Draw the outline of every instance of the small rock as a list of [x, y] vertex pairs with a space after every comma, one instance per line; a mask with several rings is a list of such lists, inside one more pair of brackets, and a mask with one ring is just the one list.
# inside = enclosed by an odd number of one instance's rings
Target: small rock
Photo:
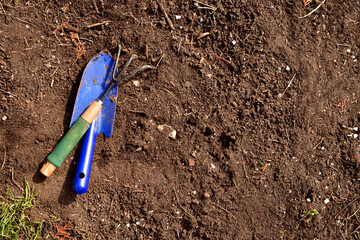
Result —
[[162, 132], [164, 129], [164, 125], [158, 125], [157, 130], [158, 128], [158, 131]]
[[236, 45], [236, 41], [234, 39], [232, 42], [233, 45]]
[[188, 165], [191, 167], [193, 167], [195, 165], [195, 161], [193, 159], [189, 159], [188, 161]]
[[36, 140], [39, 142], [44, 142], [46, 140], [46, 136], [44, 134], [40, 134], [40, 135], [36, 137]]
[[4, 121], [6, 121], [8, 117], [7, 116], [3, 116], [2, 119]]
[[176, 130], [174, 130], [170, 132], [168, 136], [173, 139], [176, 139]]
[[216, 168], [214, 164], [212, 163], [210, 163], [211, 166], [214, 170]]
[[204, 193], [204, 198], [209, 198], [211, 195], [211, 193], [207, 192]]
[[191, 156], [194, 156], [192, 157], [196, 158], [197, 152], [195, 149], [191, 154]]
[[140, 85], [140, 81], [136, 80], [134, 80], [133, 83], [135, 87], [139, 87]]
[[288, 66], [286, 66], [286, 71], [290, 71], [290, 67]]
[[181, 16], [179, 15], [175, 15], [176, 20], [182, 19], [181, 18]]
[[325, 204], [328, 204], [330, 201], [327, 197], [324, 201]]

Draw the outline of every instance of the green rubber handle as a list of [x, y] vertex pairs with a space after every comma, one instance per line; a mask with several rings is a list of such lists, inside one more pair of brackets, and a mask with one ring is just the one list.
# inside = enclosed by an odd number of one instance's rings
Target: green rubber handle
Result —
[[86, 121], [83, 118], [79, 117], [68, 131], [61, 140], [52, 152], [47, 156], [47, 160], [57, 167], [60, 167], [62, 163], [75, 146], [80, 140], [86, 132], [90, 126], [90, 124]]

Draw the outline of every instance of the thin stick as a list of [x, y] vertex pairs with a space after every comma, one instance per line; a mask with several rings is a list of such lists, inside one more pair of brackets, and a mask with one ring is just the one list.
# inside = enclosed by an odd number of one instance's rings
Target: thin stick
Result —
[[4, 166], [6, 161], [6, 148], [4, 145], [3, 150], [4, 148], [4, 154], [3, 161], [1, 169], [3, 169]]
[[178, 53], [179, 53], [181, 48], [182, 38], [181, 38], [179, 42], [178, 49]]
[[4, 14], [6, 14], [5, 10], [2, 3], [0, 3], [2, 9]]
[[24, 39], [27, 47], [30, 48], [30, 47], [26, 38], [25, 36]]
[[98, 6], [97, 8], [96, 0], [93, 0], [93, 2], [96, 12], [99, 13]]
[[305, 18], [311, 15], [312, 14], [324, 4], [326, 0], [323, 1], [323, 2], [319, 4], [316, 8], [309, 13], [304, 16], [298, 18], [301, 18], [299, 19]]
[[18, 96], [8, 91], [2, 90], [0, 87], [0, 91], [6, 93], [15, 97], [16, 97]]
[[324, 232], [325, 230], [328, 226], [329, 226], [331, 222], [335, 219], [346, 209], [356, 201], [360, 199], [360, 197], [358, 197], [353, 200], [342, 209], [327, 223], [323, 229]]
[[37, 80], [38, 85], [38, 89], [37, 98], [39, 101], [39, 98], [42, 98], [41, 87], [40, 81], [38, 76], [36, 72], [37, 71], [33, 71]]
[[14, 171], [12, 166], [11, 171], [11, 179], [14, 184], [21, 190], [24, 191], [24, 189], [15, 181], [14, 176]]
[[156, 66], [154, 67], [157, 68], [160, 63], [165, 55], [165, 52], [161, 57]]
[[214, 203], [214, 205], [218, 207], [224, 211], [229, 214], [236, 220], [238, 219], [231, 213], [231, 212], [217, 204]]
[[322, 138], [319, 143], [314, 146], [313, 149], [314, 150], [323, 142], [324, 138]]
[[165, 16], [166, 21], [167, 21], [171, 29], [174, 30], [175, 28], [166, 11], [164, 7], [160, 1], [161, 0], [158, 0], [158, 3], [161, 9]]
[[245, 167], [245, 163], [243, 161], [243, 166], [245, 177], [248, 178], [246, 168]]
[[[215, 9], [216, 8], [212, 6], [202, 2], [195, 0], [193, 1], [200, 4], [201, 4], [205, 6], [214, 11]], [[201, 8], [200, 6], [199, 8]]]
[[8, 16], [13, 18], [18, 21], [29, 25], [35, 28], [36, 26], [30, 22], [23, 20], [19, 18], [5, 13], [6, 12], [2, 13], [0, 11], [0, 14]]
[[52, 77], [52, 78], [50, 86], [53, 87], [54, 81], [54, 77], [53, 77], [55, 73], [56, 73], [59, 68], [58, 66], [55, 71], [52, 73], [50, 77]]
[[86, 26], [87, 30], [88, 29], [99, 26], [110, 23], [112, 22], [109, 20], [99, 23], [97, 23]]
[[289, 82], [287, 86], [283, 92], [284, 93], [279, 94], [280, 97], [284, 95], [287, 90], [291, 85], [291, 84], [293, 81], [296, 75], [296, 73], [295, 73], [292, 78]]
[[179, 199], [177, 195], [175, 187], [173, 187], [173, 188], [177, 202], [178, 202], [178, 204], [183, 211], [190, 216], [194, 218], [195, 218], [195, 217], [186, 211], [184, 207], [182, 207], [181, 203], [180, 205]]

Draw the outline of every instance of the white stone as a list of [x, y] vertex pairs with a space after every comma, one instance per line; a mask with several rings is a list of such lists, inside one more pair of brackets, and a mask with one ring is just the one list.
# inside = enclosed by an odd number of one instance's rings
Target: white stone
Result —
[[173, 139], [176, 139], [176, 130], [174, 130], [170, 132], [168, 136]]
[[140, 81], [136, 80], [134, 80], [133, 83], [135, 86], [135, 87], [139, 87], [140, 85]]

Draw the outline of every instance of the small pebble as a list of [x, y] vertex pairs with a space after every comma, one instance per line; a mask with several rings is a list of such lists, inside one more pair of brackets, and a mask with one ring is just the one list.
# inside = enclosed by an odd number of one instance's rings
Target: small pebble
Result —
[[308, 198], [305, 200], [310, 203], [312, 201], [310, 200], [312, 199]]
[[164, 129], [164, 125], [158, 125], [157, 130], [158, 128], [158, 131], [162, 132]]
[[176, 15], [175, 17], [177, 21], [178, 20], [182, 18], [181, 17], [180, 15]]
[[170, 132], [168, 136], [173, 139], [176, 139], [176, 130], [174, 130]]
[[286, 66], [286, 71], [290, 71], [290, 67], [288, 66]]
[[130, 227], [130, 223], [127, 223], [126, 226], [127, 227], [129, 228]]
[[2, 119], [4, 121], [8, 120], [7, 119], [7, 116], [3, 116]]
[[328, 204], [330, 201], [327, 197], [324, 201], [325, 204]]
[[134, 80], [133, 83], [135, 86], [135, 87], [139, 87], [140, 85], [140, 81], [136, 80]]
[[353, 137], [356, 139], [358, 136], [358, 134], [354, 134]]
[[353, 129], [354, 131], [358, 131], [358, 127], [354, 127]]
[[236, 41], [234, 39], [232, 42], [233, 45], [236, 45]]
[[347, 49], [346, 52], [349, 53], [351, 52], [351, 49]]
[[191, 168], [192, 167], [195, 165], [195, 161], [193, 159], [189, 159], [188, 164]]
[[140, 222], [138, 221], [137, 220], [136, 225], [140, 225]]
[[212, 163], [210, 163], [211, 166], [214, 170], [216, 168], [214, 164]]

